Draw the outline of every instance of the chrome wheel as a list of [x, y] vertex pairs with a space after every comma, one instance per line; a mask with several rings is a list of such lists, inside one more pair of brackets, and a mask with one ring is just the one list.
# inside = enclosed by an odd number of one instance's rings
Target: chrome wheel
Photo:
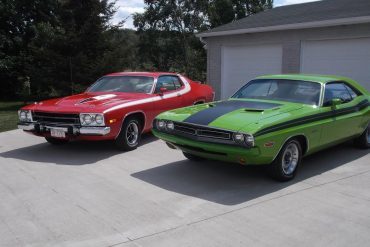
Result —
[[127, 127], [126, 135], [126, 139], [129, 146], [136, 146], [138, 141], [139, 135], [139, 128], [136, 122], [131, 122]]
[[291, 175], [295, 170], [298, 164], [299, 160], [299, 149], [296, 143], [290, 143], [286, 148], [282, 156], [282, 164], [283, 172], [287, 175]]

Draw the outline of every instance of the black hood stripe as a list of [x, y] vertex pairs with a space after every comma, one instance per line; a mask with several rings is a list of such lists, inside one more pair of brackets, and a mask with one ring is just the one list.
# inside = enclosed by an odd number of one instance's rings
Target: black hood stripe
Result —
[[225, 101], [213, 103], [210, 104], [210, 107], [200, 111], [186, 118], [183, 122], [195, 124], [200, 125], [208, 125], [216, 119], [230, 112], [240, 109], [247, 108], [245, 109], [259, 110], [263, 111], [264, 110], [274, 108], [280, 106], [280, 104], [269, 103], [263, 102], [248, 101], [234, 100]]

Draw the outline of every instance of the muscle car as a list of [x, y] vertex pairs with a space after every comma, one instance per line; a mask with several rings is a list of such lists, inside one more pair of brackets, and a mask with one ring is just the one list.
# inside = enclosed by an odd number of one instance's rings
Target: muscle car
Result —
[[245, 165], [252, 165], [269, 164], [268, 169], [273, 177], [282, 181], [287, 181], [294, 177], [303, 157], [326, 148], [348, 140], [354, 139], [356, 145], [365, 148], [370, 148], [370, 102], [370, 96], [367, 90], [351, 79], [333, 76], [309, 75], [270, 75], [257, 78], [247, 83], [228, 100], [209, 103], [174, 110], [162, 113], [155, 119], [153, 133], [167, 143], [169, 147], [181, 150], [189, 160], [212, 159], [239, 163]]
[[62, 98], [52, 99], [35, 103], [24, 107], [19, 110], [19, 121], [18, 128], [35, 135], [43, 137], [51, 144], [61, 144], [71, 140], [114, 140], [117, 147], [123, 150], [131, 150], [137, 148], [142, 132], [149, 132], [152, 126], [153, 119], [161, 112], [176, 108], [213, 101], [214, 93], [211, 87], [193, 81], [179, 74], [169, 73], [128, 72], [126, 73], [115, 73], [107, 75], [99, 79], [83, 93]]

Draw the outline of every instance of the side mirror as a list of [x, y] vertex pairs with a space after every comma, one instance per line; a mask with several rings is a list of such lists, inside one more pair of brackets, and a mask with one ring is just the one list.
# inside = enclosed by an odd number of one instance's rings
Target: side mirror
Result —
[[343, 103], [342, 99], [338, 98], [335, 98], [331, 100], [331, 104], [332, 108], [337, 108], [335, 107]]
[[161, 87], [160, 90], [159, 95], [163, 95], [164, 93], [168, 91], [167, 88], [163, 87]]

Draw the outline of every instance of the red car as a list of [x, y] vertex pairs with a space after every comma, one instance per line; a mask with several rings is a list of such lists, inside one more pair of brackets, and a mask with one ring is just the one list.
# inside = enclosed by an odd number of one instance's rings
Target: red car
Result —
[[168, 110], [212, 101], [214, 97], [214, 92], [210, 86], [200, 84], [178, 74], [171, 73], [127, 72], [106, 75], [98, 80], [83, 93], [62, 98], [46, 100], [26, 106], [19, 110], [19, 121], [18, 128], [38, 136], [45, 137], [50, 144], [61, 144], [73, 140], [114, 140], [117, 146], [122, 150], [134, 150], [138, 145], [142, 133], [150, 131], [154, 118], [160, 113]]

